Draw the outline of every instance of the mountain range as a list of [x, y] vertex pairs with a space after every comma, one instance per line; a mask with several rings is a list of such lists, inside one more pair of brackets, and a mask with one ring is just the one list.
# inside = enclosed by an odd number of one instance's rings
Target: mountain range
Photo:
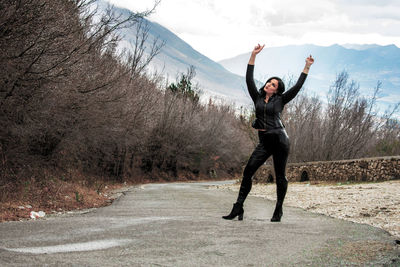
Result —
[[[256, 57], [255, 80], [264, 81], [270, 76], [291, 77], [296, 79], [302, 70], [305, 58], [311, 53], [316, 60], [304, 85], [304, 90], [325, 100], [330, 86], [339, 72], [346, 70], [351, 78], [360, 84], [360, 91], [362, 95], [367, 96], [371, 94], [378, 81], [382, 81], [382, 88], [379, 102], [379, 108], [385, 108], [390, 104], [400, 102], [400, 49], [394, 45], [381, 46], [377, 45], [361, 45], [353, 44], [325, 46], [310, 45], [291, 45], [279, 47], [267, 47]], [[186, 71], [191, 64], [195, 67], [196, 75], [194, 79], [202, 90], [203, 94], [203, 100], [207, 101], [208, 97], [218, 98], [224, 102], [234, 103], [238, 106], [251, 106], [251, 100], [247, 92], [244, 76], [250, 52], [244, 53], [235, 57], [216, 62], [195, 50], [191, 46], [168, 29], [157, 23], [146, 20], [149, 26], [148, 48], [155, 38], [165, 41], [165, 45], [150, 64], [150, 70], [160, 72], [173, 83], [178, 74]], [[134, 42], [136, 30], [132, 29], [124, 29], [120, 32], [126, 47]], [[113, 6], [115, 12], [127, 16], [131, 11]]]
[[[296, 77], [302, 70], [305, 58], [311, 53], [316, 60], [310, 71], [310, 75], [307, 79], [306, 90], [321, 97], [325, 97], [337, 74], [344, 70], [348, 72], [350, 79], [354, 80], [360, 84], [360, 90], [361, 94], [367, 96], [371, 94], [378, 81], [382, 82], [380, 104], [387, 104], [400, 102], [400, 49], [394, 45], [383, 46], [373, 45], [362, 46], [358, 45], [353, 45], [341, 46], [336, 44], [327, 47], [312, 45], [294, 45], [278, 47], [265, 48], [256, 58], [255, 77], [263, 80], [270, 76], [291, 76]], [[228, 70], [234, 73], [243, 73], [250, 54], [251, 53], [245, 53], [232, 58], [218, 62]]]

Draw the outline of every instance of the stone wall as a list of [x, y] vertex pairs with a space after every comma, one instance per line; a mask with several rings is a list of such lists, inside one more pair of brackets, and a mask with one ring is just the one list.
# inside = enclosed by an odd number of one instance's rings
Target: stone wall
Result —
[[[382, 181], [400, 178], [400, 156], [392, 156], [390, 157], [369, 158], [335, 161], [327, 161], [300, 163], [287, 164], [286, 174], [289, 181], [351, 181]], [[275, 173], [272, 165], [263, 165], [257, 172], [254, 178], [254, 182], [262, 182], [262, 183], [275, 181]]]

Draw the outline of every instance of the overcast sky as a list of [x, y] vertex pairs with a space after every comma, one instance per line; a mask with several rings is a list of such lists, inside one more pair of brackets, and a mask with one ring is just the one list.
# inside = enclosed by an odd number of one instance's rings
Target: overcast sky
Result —
[[[352, 43], [357, 44], [378, 44], [383, 45], [394, 44], [400, 47], [400, 0], [394, 0], [295, 0], [161, 0], [155, 11], [149, 18], [167, 28], [173, 32], [201, 53], [216, 61], [251, 51], [255, 44], [260, 43], [269, 46], [279, 46], [293, 44], [313, 44], [327, 46], [327, 45]], [[107, 0], [114, 5], [127, 8], [133, 11], [142, 11], [154, 5], [154, 0]]]

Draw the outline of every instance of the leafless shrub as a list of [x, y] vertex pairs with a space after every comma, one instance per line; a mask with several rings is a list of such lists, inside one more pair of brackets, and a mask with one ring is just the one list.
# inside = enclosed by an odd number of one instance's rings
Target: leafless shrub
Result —
[[[25, 170], [39, 170], [44, 168], [57, 168], [66, 173], [74, 170], [106, 176], [115, 179], [130, 178], [144, 171], [160, 172], [169, 177], [177, 177], [182, 170], [196, 174], [206, 173], [211, 169], [238, 171], [246, 151], [243, 136], [233, 109], [228, 106], [201, 105], [194, 91], [185, 91], [179, 95], [164, 87], [159, 77], [151, 77], [146, 72], [146, 67], [165, 43], [155, 38], [148, 47], [148, 27], [143, 18], [155, 10], [129, 14], [115, 14], [112, 8], [100, 9], [95, 8], [96, 0], [21, 0], [21, 1], [0, 1], [0, 152], [1, 182], [16, 182]], [[116, 50], [119, 39], [117, 31], [127, 26], [136, 31], [136, 38], [131, 50], [120, 53]], [[194, 76], [193, 70], [189, 80]]]
[[[362, 97], [359, 93], [359, 85], [354, 81], [349, 81], [349, 74], [344, 71], [338, 74], [330, 89], [325, 107], [320, 99], [300, 94], [297, 98], [287, 105], [284, 116], [288, 132], [291, 138], [291, 147], [290, 162], [300, 162], [322, 160], [337, 160], [379, 155], [395, 155], [398, 151], [396, 137], [398, 133], [398, 122], [392, 119], [393, 114], [398, 110], [398, 105], [383, 115], [378, 113], [376, 105], [381, 86], [379, 80], [370, 98]], [[388, 149], [387, 144], [393, 145], [393, 149]]]

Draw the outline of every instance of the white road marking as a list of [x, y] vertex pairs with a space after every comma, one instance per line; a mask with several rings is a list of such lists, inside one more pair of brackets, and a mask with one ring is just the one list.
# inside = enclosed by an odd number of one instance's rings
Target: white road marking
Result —
[[17, 248], [3, 248], [6, 250], [15, 252], [37, 254], [47, 254], [68, 252], [72, 252], [89, 251], [105, 249], [120, 246], [132, 242], [132, 240], [126, 239], [110, 239], [108, 240], [101, 240], [85, 242], [68, 244], [59, 245], [51, 246], [33, 247]]

